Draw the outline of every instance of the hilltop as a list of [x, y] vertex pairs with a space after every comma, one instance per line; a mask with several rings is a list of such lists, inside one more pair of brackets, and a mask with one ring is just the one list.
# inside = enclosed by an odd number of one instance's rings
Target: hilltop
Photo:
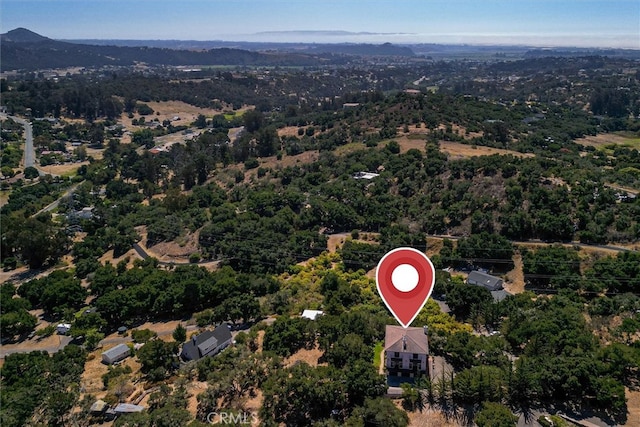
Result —
[[31, 70], [72, 67], [130, 66], [141, 63], [152, 65], [271, 65], [306, 66], [320, 64], [319, 59], [306, 55], [291, 53], [273, 53], [269, 54], [229, 48], [212, 49], [204, 51], [192, 51], [161, 48], [106, 46], [87, 45], [53, 40], [22, 28], [0, 35], [2, 46], [2, 70]]

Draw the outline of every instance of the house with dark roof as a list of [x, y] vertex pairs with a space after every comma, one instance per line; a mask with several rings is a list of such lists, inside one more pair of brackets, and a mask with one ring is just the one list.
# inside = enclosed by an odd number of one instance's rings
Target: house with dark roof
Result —
[[227, 324], [223, 323], [215, 329], [206, 331], [198, 335], [194, 335], [191, 339], [183, 345], [180, 356], [183, 361], [187, 362], [200, 359], [207, 356], [212, 356], [218, 353], [232, 343], [232, 336], [229, 328]]
[[387, 325], [385, 331], [384, 356], [386, 370], [389, 377], [408, 378], [414, 378], [421, 375], [426, 376], [430, 376], [429, 367], [429, 352], [428, 337], [424, 328], [417, 328], [413, 327], [405, 328], [393, 325]]
[[490, 291], [494, 301], [500, 301], [511, 295], [510, 293], [503, 289], [503, 280], [499, 278], [480, 271], [472, 271], [468, 276], [467, 283], [471, 285], [480, 286]]
[[485, 288], [490, 291], [497, 291], [503, 289], [503, 280], [499, 278], [480, 271], [473, 271], [468, 274], [467, 283], [471, 285], [481, 286]]

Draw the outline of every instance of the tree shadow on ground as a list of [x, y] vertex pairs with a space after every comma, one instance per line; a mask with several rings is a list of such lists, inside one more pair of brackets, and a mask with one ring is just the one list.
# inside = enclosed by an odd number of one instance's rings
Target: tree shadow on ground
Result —
[[535, 417], [533, 410], [529, 405], [523, 403], [521, 404], [515, 405], [512, 407], [513, 411], [516, 415], [521, 415], [523, 418], [526, 424], [532, 424]]

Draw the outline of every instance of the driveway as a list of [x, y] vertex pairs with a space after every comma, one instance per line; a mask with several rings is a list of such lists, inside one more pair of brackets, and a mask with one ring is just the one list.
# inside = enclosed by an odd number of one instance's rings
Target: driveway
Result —
[[7, 355], [15, 353], [26, 353], [34, 351], [45, 351], [51, 354], [58, 352], [71, 342], [72, 338], [68, 336], [53, 334], [55, 335], [41, 339], [37, 337], [19, 342], [7, 344], [0, 346], [0, 358], [5, 358]]

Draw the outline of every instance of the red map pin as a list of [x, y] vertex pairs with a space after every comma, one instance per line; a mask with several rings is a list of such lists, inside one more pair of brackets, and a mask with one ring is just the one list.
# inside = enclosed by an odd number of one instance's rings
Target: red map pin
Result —
[[376, 275], [377, 289], [383, 301], [399, 323], [406, 329], [418, 314], [431, 294], [435, 280], [435, 270], [433, 264], [425, 254], [413, 248], [397, 248], [384, 255], [377, 266]]

